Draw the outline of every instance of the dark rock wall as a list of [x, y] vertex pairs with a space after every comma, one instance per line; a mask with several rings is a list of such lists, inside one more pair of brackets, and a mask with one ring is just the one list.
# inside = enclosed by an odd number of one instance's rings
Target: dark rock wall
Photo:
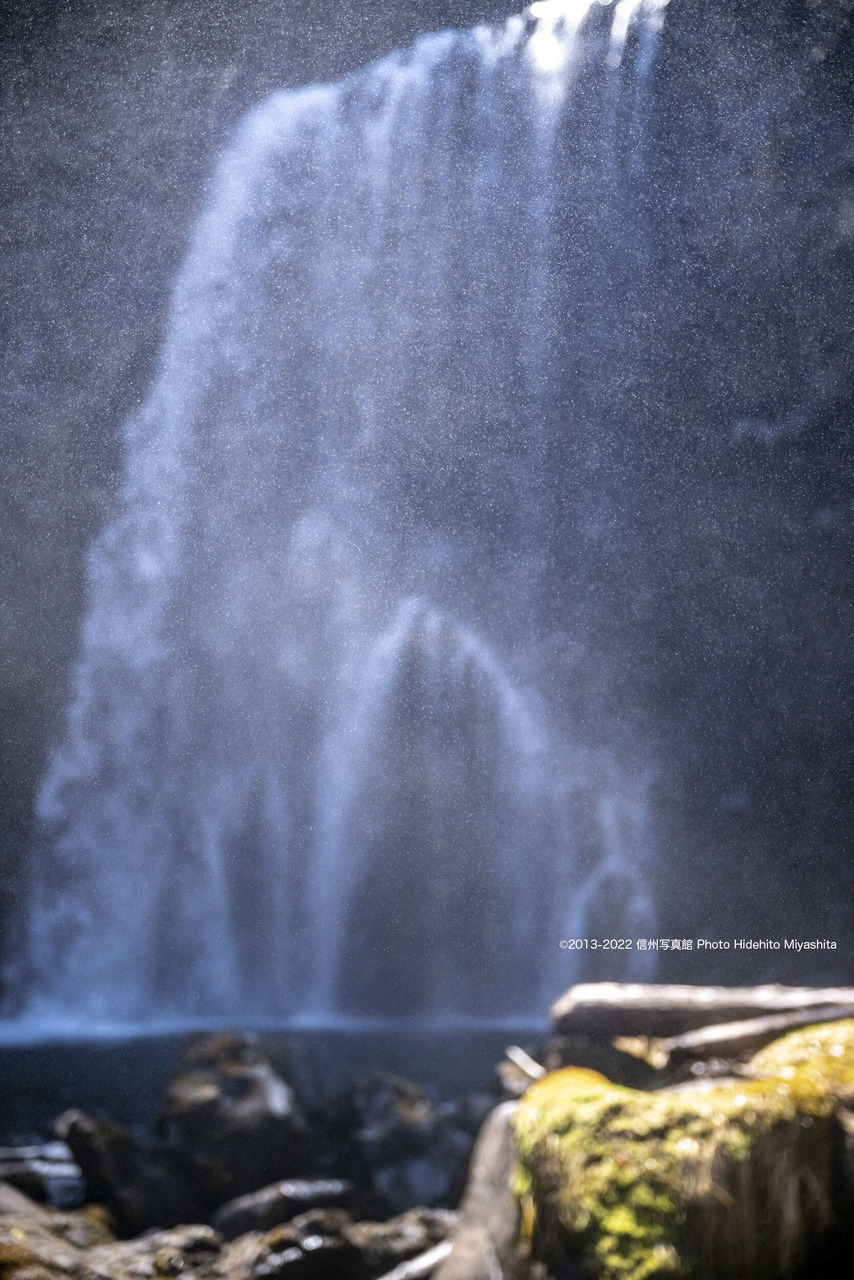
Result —
[[[662, 833], [659, 894], [663, 934], [842, 936], [851, 926], [852, 730], [851, 555], [854, 538], [850, 429], [854, 404], [854, 40], [843, 0], [780, 0], [760, 6], [720, 0], [671, 0], [657, 63], [640, 204], [650, 232], [652, 289], [627, 299], [620, 338], [626, 359], [607, 372], [615, 419], [604, 450], [583, 439], [583, 405], [567, 405], [555, 463], [582, 491], [594, 469], [600, 532], [579, 552], [578, 503], [563, 503], [566, 555], [554, 576], [556, 597], [587, 590], [592, 637], [614, 656], [615, 676], [604, 694], [637, 716], [658, 760], [654, 796]], [[144, 394], [153, 371], [169, 293], [215, 154], [245, 109], [272, 88], [337, 77], [425, 31], [501, 17], [516, 5], [472, 0], [396, 4], [144, 2], [37, 4], [7, 6], [0, 51], [3, 91], [0, 182], [6, 372], [3, 391], [0, 594], [0, 907], [7, 946], [14, 946], [35, 786], [62, 723], [83, 606], [86, 547], [110, 509], [121, 464], [119, 427]], [[669, 957], [664, 977], [802, 977], [851, 975], [845, 946], [834, 955], [799, 959]]]
[[837, 938], [842, 950], [801, 968], [792, 958], [749, 955], [724, 973], [787, 978], [851, 973], [852, 865], [845, 834], [852, 825], [852, 546], [852, 471], [854, 271], [854, 68], [851, 27], [841, 6], [694, 6], [673, 4], [659, 102], [656, 208], [659, 289], [649, 337], [650, 394], [646, 399], [654, 502], [646, 506], [639, 543], [658, 552], [656, 602], [649, 670], [655, 673], [649, 699], [671, 744], [672, 773], [660, 782], [661, 803], [672, 813], [662, 893], [665, 909], [692, 884], [698, 930], [711, 936]]

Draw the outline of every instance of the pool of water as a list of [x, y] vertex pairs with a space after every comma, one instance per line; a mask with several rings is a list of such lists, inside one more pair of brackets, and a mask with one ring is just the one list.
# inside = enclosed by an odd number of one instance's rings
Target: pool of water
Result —
[[[161, 1095], [190, 1032], [186, 1030], [155, 1033], [68, 1037], [0, 1043], [0, 1137], [8, 1140], [50, 1134], [54, 1119], [66, 1108], [76, 1106], [133, 1125], [148, 1125], [156, 1115]], [[305, 1044], [328, 1091], [339, 1091], [355, 1076], [372, 1069], [390, 1071], [420, 1083], [441, 1097], [490, 1088], [494, 1080], [494, 1069], [509, 1044], [531, 1045], [545, 1036], [547, 1027], [529, 1023], [459, 1027], [380, 1025], [359, 1027], [275, 1028], [276, 1036], [286, 1035]]]

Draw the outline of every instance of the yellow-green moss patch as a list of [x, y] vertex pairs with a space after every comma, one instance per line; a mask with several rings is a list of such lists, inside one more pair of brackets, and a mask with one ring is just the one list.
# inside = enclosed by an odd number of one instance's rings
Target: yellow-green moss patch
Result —
[[854, 1088], [854, 1021], [798, 1030], [764, 1050], [750, 1062], [750, 1079], [650, 1093], [615, 1086], [596, 1073], [569, 1068], [546, 1077], [525, 1094], [515, 1124], [521, 1159], [519, 1190], [528, 1203], [527, 1215], [536, 1248], [552, 1259], [566, 1251], [577, 1252], [592, 1280], [652, 1280], [659, 1277], [731, 1277], [735, 1280], [774, 1280], [794, 1274], [812, 1243], [831, 1224], [837, 1098]]

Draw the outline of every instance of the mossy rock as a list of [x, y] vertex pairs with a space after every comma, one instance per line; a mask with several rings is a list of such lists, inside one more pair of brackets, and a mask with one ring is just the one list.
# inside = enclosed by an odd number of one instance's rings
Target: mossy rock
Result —
[[573, 1254], [590, 1280], [779, 1280], [805, 1274], [820, 1247], [852, 1217], [851, 1183], [846, 1177], [846, 1104], [854, 1098], [854, 1020], [800, 1029], [758, 1052], [747, 1067], [748, 1077], [737, 1081], [701, 1082], [652, 1093], [616, 1086], [595, 1072], [570, 1067], [545, 1077], [524, 1095], [515, 1123], [520, 1155], [519, 1191], [523, 1204], [523, 1223], [536, 1253], [558, 1272]]

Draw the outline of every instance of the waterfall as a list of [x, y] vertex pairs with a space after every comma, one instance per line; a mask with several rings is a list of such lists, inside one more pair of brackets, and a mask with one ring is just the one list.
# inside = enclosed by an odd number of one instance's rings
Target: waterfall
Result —
[[161, 362], [146, 404], [126, 426], [126, 470], [115, 513], [90, 552], [87, 610], [67, 727], [38, 795], [40, 833], [30, 907], [29, 1008], [36, 1017], [110, 1023], [170, 1018], [517, 1015], [535, 1012], [579, 971], [558, 940], [595, 927], [617, 937], [655, 924], [648, 872], [655, 844], [644, 775], [630, 775], [614, 750], [590, 742], [554, 700], [555, 680], [596, 684], [587, 666], [583, 603], [560, 627], [580, 656], [568, 672], [550, 660], [556, 495], [553, 442], [566, 432], [566, 393], [593, 432], [604, 367], [621, 358], [613, 299], [643, 278], [642, 178], [647, 79], [666, 0], [540, 0], [501, 27], [431, 35], [336, 84], [274, 94], [250, 113], [222, 158], [175, 287]]

